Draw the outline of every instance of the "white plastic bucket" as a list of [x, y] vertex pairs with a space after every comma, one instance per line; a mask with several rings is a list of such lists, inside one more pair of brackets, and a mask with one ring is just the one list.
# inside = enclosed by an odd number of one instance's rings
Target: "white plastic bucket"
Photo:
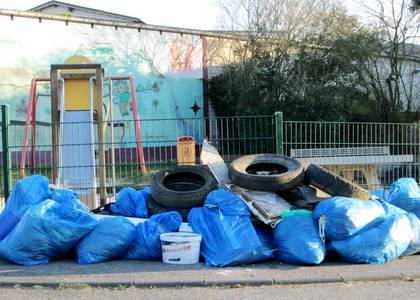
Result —
[[193, 233], [183, 232], [173, 232], [169, 233], [164, 233], [160, 235], [162, 246], [162, 258], [163, 262], [173, 264], [193, 264], [198, 263], [199, 259], [200, 251], [200, 244], [202, 239], [201, 235]]

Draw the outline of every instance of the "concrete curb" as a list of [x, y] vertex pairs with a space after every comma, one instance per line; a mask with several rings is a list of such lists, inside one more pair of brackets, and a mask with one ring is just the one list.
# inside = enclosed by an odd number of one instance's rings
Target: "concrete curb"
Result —
[[215, 287], [238, 286], [260, 286], [283, 285], [298, 285], [335, 283], [358, 282], [396, 281], [400, 280], [403, 281], [420, 280], [420, 276], [412, 277], [408, 278], [402, 275], [398, 277], [392, 276], [382, 276], [349, 280], [345, 280], [338, 276], [336, 280], [329, 279], [299, 280], [277, 280], [274, 278], [271, 280], [243, 280], [211, 281], [207, 282], [198, 280], [185, 282], [161, 281], [153, 283], [145, 282], [110, 281], [103, 282], [99, 281], [79, 281], [71, 282], [67, 281], [43, 282], [17, 281], [6, 281], [0, 282], [0, 288], [29, 288], [40, 287], [58, 289], [90, 287], [95, 288], [103, 288], [120, 289], [132, 287], [139, 288], [171, 288], [194, 287]]

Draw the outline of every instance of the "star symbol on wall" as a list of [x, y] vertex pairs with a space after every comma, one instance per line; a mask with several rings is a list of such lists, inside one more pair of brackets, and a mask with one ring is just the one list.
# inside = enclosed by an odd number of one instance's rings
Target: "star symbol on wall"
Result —
[[192, 109], [196, 116], [197, 112], [202, 108], [197, 104], [196, 100], [194, 104], [192, 107], [189, 108]]

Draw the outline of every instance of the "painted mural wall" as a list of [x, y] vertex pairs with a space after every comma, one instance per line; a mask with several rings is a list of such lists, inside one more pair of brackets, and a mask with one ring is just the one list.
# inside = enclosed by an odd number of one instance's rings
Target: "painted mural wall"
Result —
[[[175, 119], [178, 130], [189, 131], [191, 135], [197, 135], [201, 129], [195, 129], [189, 119], [203, 117], [203, 69], [202, 63], [203, 51], [200, 37], [191, 35], [131, 29], [117, 28], [113, 27], [57, 21], [18, 17], [0, 16], [0, 104], [10, 104], [11, 120], [25, 120], [27, 102], [31, 78], [36, 77], [49, 77], [50, 65], [63, 63], [66, 58], [75, 55], [86, 55], [92, 62], [103, 64], [106, 76], [131, 75], [135, 80], [139, 111], [141, 120], [152, 119]], [[113, 103], [114, 119], [128, 122], [132, 119], [131, 114], [129, 83], [121, 81], [113, 83]], [[49, 84], [38, 86], [37, 120], [47, 122], [51, 121]], [[172, 140], [174, 138], [164, 126], [160, 129], [145, 126], [142, 130], [144, 140], [156, 138]]]

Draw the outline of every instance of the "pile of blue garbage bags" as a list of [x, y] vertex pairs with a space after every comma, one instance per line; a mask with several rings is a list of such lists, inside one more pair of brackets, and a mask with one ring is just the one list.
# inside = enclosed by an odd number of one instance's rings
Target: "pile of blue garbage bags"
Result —
[[[284, 212], [274, 228], [253, 223], [248, 208], [236, 194], [222, 189], [213, 190], [206, 198], [204, 206], [191, 209], [187, 219], [192, 230], [202, 236], [200, 253], [208, 266], [221, 267], [247, 264], [276, 259], [285, 263], [301, 265], [319, 265], [329, 254], [351, 263], [383, 264], [403, 256], [420, 253], [420, 190], [415, 180], [410, 178], [402, 178], [392, 184], [388, 193], [383, 190], [372, 192], [372, 198], [366, 201], [342, 197], [330, 197], [320, 202], [313, 211], [303, 210], [292, 210]], [[126, 188], [118, 193], [115, 203], [111, 205], [111, 211], [116, 215], [99, 218], [82, 203], [76, 193], [65, 189], [50, 189], [46, 177], [35, 175], [20, 180], [15, 186], [0, 217], [0, 257], [17, 264], [26, 265], [45, 264], [54, 259], [71, 254], [76, 256], [79, 264], [99, 263], [115, 259], [144, 260], [160, 260], [162, 256], [160, 234], [178, 231], [183, 222], [179, 212], [166, 212], [148, 217], [146, 202], [151, 197], [149, 188], [140, 189]], [[136, 224], [131, 221], [133, 217], [147, 219]]]

